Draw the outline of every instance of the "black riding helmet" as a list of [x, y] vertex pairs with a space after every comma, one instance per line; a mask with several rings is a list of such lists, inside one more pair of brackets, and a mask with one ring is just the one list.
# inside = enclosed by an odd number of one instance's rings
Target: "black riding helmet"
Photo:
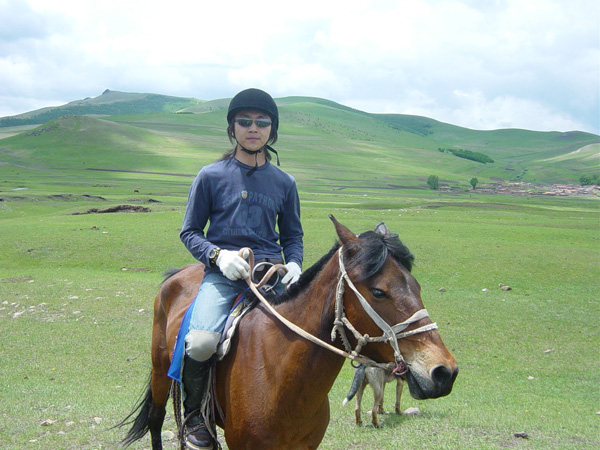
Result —
[[[277, 141], [278, 133], [279, 117], [277, 105], [271, 96], [267, 93], [259, 89], [254, 88], [250, 88], [236, 94], [232, 99], [229, 105], [227, 117], [228, 125], [228, 131], [230, 139], [234, 139], [233, 132], [233, 120], [238, 112], [246, 110], [256, 110], [266, 113], [270, 117], [272, 122], [269, 143], [273, 144]], [[277, 165], [280, 165], [279, 158], [277, 151], [267, 144], [265, 145], [267, 158], [270, 160], [269, 151], [275, 153], [277, 157]], [[247, 153], [256, 155], [264, 149], [250, 151], [242, 147], [241, 150]], [[251, 175], [258, 169], [258, 162], [255, 167], [247, 173], [247, 177]]]
[[259, 89], [254, 88], [250, 88], [236, 94], [230, 102], [227, 117], [228, 124], [231, 125], [234, 118], [237, 113], [244, 110], [257, 110], [266, 113], [271, 117], [272, 122], [272, 130], [277, 133], [279, 121], [278, 109], [276, 104], [272, 97], [267, 93]]

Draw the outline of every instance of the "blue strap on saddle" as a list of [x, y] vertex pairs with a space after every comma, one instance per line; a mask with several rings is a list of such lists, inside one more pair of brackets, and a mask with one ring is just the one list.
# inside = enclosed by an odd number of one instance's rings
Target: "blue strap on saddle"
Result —
[[[187, 310], [180, 325], [180, 327], [176, 339], [171, 363], [167, 375], [181, 384], [182, 363], [185, 350], [185, 337], [188, 332], [193, 309], [196, 299], [190, 304]], [[243, 301], [246, 295], [246, 292], [239, 294], [235, 301], [231, 311], [235, 310], [239, 303]]]

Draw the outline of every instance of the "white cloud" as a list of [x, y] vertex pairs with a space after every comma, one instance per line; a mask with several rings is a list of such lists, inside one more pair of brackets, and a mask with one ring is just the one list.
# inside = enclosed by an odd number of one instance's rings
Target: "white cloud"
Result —
[[578, 128], [598, 133], [598, 113], [600, 4], [595, 0], [564, 2], [560, 0], [508, 0], [488, 1], [468, 0], [304, 1], [301, 7], [287, 2], [268, 0], [252, 6], [245, 1], [203, 2], [188, 0], [161, 1], [83, 0], [0, 0], [0, 116], [28, 111], [32, 105], [57, 104], [100, 94], [105, 88], [135, 92], [151, 92], [209, 99], [231, 96], [240, 89], [252, 85], [266, 89], [275, 96], [300, 95], [319, 96], [372, 112], [397, 112], [419, 114], [474, 129], [504, 126], [545, 130]]
[[482, 92], [466, 92], [456, 91], [455, 94], [461, 106], [450, 113], [451, 118], [450, 122], [460, 125], [472, 127], [479, 129], [521, 128], [543, 130], [570, 130], [577, 129], [583, 125], [576, 122], [569, 117], [564, 116], [549, 109], [536, 101], [508, 96], [501, 96], [490, 99], [485, 98]]

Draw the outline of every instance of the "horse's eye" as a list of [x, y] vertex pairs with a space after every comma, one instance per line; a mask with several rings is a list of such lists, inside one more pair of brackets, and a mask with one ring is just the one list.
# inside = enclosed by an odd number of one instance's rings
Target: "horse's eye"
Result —
[[386, 296], [385, 292], [379, 289], [375, 288], [371, 288], [370, 291], [372, 295], [376, 298], [380, 299], [381, 298], [385, 298]]

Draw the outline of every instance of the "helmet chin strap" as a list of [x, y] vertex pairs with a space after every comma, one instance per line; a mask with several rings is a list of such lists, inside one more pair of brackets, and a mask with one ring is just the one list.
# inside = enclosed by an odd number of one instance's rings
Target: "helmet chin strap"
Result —
[[277, 165], [280, 166], [280, 164], [279, 157], [277, 151], [270, 146], [266, 145], [261, 148], [257, 150], [252, 151], [245, 148], [240, 144], [238, 143], [239, 146], [241, 150], [248, 154], [256, 156], [255, 157], [255, 165], [247, 174], [247, 176], [251, 176], [258, 168], [258, 154], [262, 152], [265, 148], [272, 152], [276, 154], [277, 160]]

